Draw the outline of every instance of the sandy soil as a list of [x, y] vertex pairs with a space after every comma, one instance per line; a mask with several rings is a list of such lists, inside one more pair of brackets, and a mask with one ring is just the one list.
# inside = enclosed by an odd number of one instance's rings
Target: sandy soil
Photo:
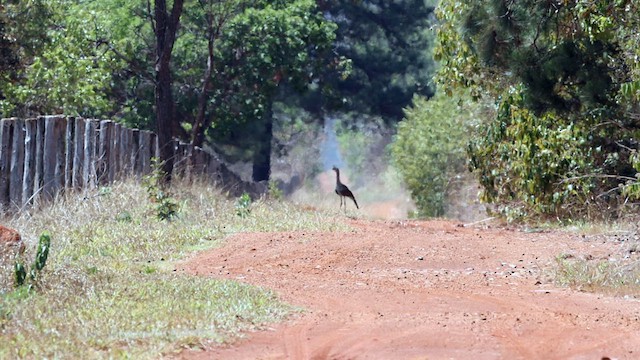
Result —
[[268, 326], [235, 343], [207, 349], [183, 351], [178, 357], [182, 359], [562, 359], [640, 359], [640, 300], [582, 292], [555, 286], [551, 280], [556, 256], [562, 254], [599, 259], [617, 256], [623, 251], [623, 243], [600, 237], [586, 237], [558, 232], [528, 233], [516, 230], [461, 227], [459, 223], [443, 221], [382, 221], [348, 220], [354, 230], [343, 233], [300, 232], [239, 234], [227, 240], [225, 247], [200, 253], [179, 266], [177, 270], [205, 276], [235, 279], [275, 290], [284, 301], [305, 309], [285, 323]]

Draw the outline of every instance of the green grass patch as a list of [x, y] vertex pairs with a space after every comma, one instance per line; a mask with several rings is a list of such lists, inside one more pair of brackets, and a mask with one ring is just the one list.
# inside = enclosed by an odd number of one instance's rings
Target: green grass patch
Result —
[[555, 278], [556, 283], [562, 286], [566, 286], [583, 291], [602, 293], [621, 296], [640, 296], [640, 260], [634, 260], [585, 259], [566, 254], [561, 254], [556, 257]]
[[131, 181], [89, 193], [58, 198], [52, 206], [3, 221], [6, 225], [17, 229], [25, 239], [27, 250], [24, 256], [28, 263], [32, 262], [39, 234], [46, 229], [51, 235], [51, 248], [46, 267], [42, 270], [36, 290], [29, 293], [23, 288], [16, 290], [13, 283], [13, 263], [4, 261], [0, 267], [0, 358], [154, 358], [182, 347], [232, 340], [241, 331], [281, 320], [293, 310], [270, 291], [231, 281], [192, 276], [175, 272], [175, 263], [194, 251], [219, 246], [230, 233], [249, 232], [308, 230], [321, 231], [346, 230], [346, 225], [340, 219], [319, 211], [307, 211], [284, 201], [258, 200], [246, 205], [251, 210], [243, 216], [237, 216], [236, 199], [228, 199], [213, 187], [202, 184], [177, 184], [170, 190], [174, 199], [180, 204], [178, 212], [170, 221], [161, 221], [155, 214], [156, 209], [142, 186]]

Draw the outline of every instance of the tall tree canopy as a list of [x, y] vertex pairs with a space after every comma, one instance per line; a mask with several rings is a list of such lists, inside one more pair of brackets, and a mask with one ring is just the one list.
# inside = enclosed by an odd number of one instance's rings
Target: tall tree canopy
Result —
[[399, 121], [403, 114], [402, 109], [409, 105], [414, 94], [430, 97], [434, 92], [431, 81], [435, 68], [431, 52], [433, 41], [431, 28], [435, 22], [434, 13], [435, 1], [425, 0], [378, 0], [364, 1], [342, 0], [327, 0], [318, 2], [328, 17], [339, 25], [336, 52], [352, 61], [351, 76], [344, 78], [334, 78], [332, 99], [342, 101], [341, 109], [380, 116], [391, 121]]
[[[0, 78], [0, 108], [3, 116], [26, 116], [60, 112], [91, 117], [117, 117], [132, 126], [156, 130], [163, 145], [176, 136], [201, 146], [206, 139], [220, 140], [244, 125], [255, 130], [244, 134], [256, 163], [256, 180], [268, 179], [271, 136], [271, 104], [282, 86], [299, 91], [315, 86], [323, 74], [337, 68], [333, 46], [336, 26], [324, 17], [312, 0], [281, 1], [201, 0], [190, 2], [156, 0], [152, 1], [96, 0], [89, 3], [71, 0], [35, 0], [6, 4], [7, 14], [0, 19], [2, 38], [9, 46], [3, 49], [2, 62], [13, 67]], [[170, 161], [171, 155], [162, 144], [163, 159]]]
[[[100, 118], [116, 118], [128, 125], [159, 131], [162, 144], [175, 135], [198, 146], [208, 142], [220, 148], [230, 144], [245, 151], [244, 159], [254, 159], [254, 180], [266, 180], [269, 176], [274, 101], [284, 102], [291, 108], [301, 104], [321, 114], [323, 108], [336, 109], [336, 98], [343, 110], [383, 117], [390, 121], [399, 120], [415, 92], [429, 97], [434, 93], [429, 81], [434, 70], [430, 57], [430, 27], [433, 22], [433, 0], [362, 1], [262, 0], [127, 1], [123, 0], [30, 0], [3, 2], [0, 17], [0, 41], [4, 43], [0, 60], [4, 70], [0, 79], [0, 110], [3, 116], [31, 116], [49, 113], [62, 113]], [[343, 76], [350, 65], [353, 71], [350, 77]], [[311, 94], [301, 101], [298, 93]], [[168, 151], [162, 158], [171, 159]]]
[[310, 0], [298, 0], [248, 9], [230, 22], [227, 35], [220, 43], [220, 53], [214, 86], [216, 94], [212, 99], [212, 117], [218, 121], [219, 135], [227, 135], [247, 138], [246, 134], [237, 134], [241, 131], [251, 129], [253, 147], [253, 180], [258, 181], [269, 180], [273, 118], [272, 104], [276, 97], [278, 88], [283, 84], [302, 93], [336, 65], [335, 55], [332, 51], [335, 34], [335, 25], [327, 20], [316, 10], [315, 3]]
[[15, 60], [10, 67], [3, 70], [0, 80], [0, 110], [3, 116], [31, 116], [49, 113], [85, 114], [87, 116], [98, 116], [108, 114], [112, 109], [112, 104], [109, 100], [109, 90], [111, 86], [111, 71], [120, 65], [113, 57], [96, 47], [96, 29], [88, 13], [72, 1], [49, 1], [10, 2], [3, 5], [5, 26], [5, 39], [10, 38]]
[[470, 88], [474, 96], [493, 98], [499, 104], [496, 118], [488, 120], [480, 130], [480, 137], [470, 145], [471, 167], [476, 170], [484, 190], [484, 200], [501, 204], [502, 208], [514, 216], [530, 213], [552, 214], [559, 217], [577, 214], [602, 213], [602, 209], [613, 208], [629, 194], [624, 185], [628, 181], [635, 183], [634, 161], [640, 133], [640, 118], [638, 114], [638, 49], [640, 6], [637, 1], [470, 1], [442, 0], [439, 7], [438, 45], [434, 54], [442, 63], [438, 77], [439, 83], [444, 91], [451, 92], [457, 87]]

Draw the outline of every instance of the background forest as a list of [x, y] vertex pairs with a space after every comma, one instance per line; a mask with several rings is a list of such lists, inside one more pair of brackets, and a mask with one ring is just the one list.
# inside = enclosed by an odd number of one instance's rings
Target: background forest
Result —
[[[190, 1], [58, 0], [5, 1], [0, 7], [0, 117], [23, 117], [59, 113], [117, 120], [127, 125], [157, 131], [161, 142], [176, 137], [216, 151], [255, 181], [275, 180], [294, 186], [294, 179], [310, 179], [334, 164], [323, 164], [319, 139], [326, 138], [325, 125], [335, 128], [341, 156], [337, 160], [350, 170], [354, 187], [363, 189], [371, 178], [389, 180], [397, 171], [416, 204], [418, 216], [455, 215], [456, 196], [478, 184], [491, 210], [513, 219], [534, 216], [568, 219], [578, 217], [616, 217], [637, 211], [636, 199], [640, 196], [638, 142], [640, 127], [640, 1], [576, 1], [330, 0], [194, 0]], [[171, 152], [161, 154], [171, 170]]]

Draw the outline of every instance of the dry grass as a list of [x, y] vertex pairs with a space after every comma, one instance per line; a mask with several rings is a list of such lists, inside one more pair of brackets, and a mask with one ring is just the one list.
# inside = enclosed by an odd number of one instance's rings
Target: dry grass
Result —
[[588, 255], [561, 254], [556, 257], [556, 264], [554, 277], [557, 284], [585, 291], [604, 293], [620, 296], [640, 296], [640, 233], [636, 222], [611, 222], [607, 223], [593, 222], [591, 223], [581, 223], [568, 228], [566, 230], [578, 233], [586, 241], [594, 241], [612, 243], [611, 252], [607, 256], [598, 258]]
[[636, 297], [640, 296], [640, 260], [627, 261], [614, 259], [601, 259], [597, 260], [568, 257], [565, 255], [559, 255], [556, 259], [555, 279], [559, 285], [571, 287], [583, 291], [609, 294], [619, 296], [631, 296]]
[[287, 202], [260, 200], [251, 204], [249, 216], [237, 216], [235, 199], [228, 200], [217, 190], [204, 184], [174, 185], [173, 193], [181, 208], [178, 218], [170, 223], [158, 220], [143, 188], [132, 180], [82, 195], [70, 195], [58, 198], [52, 206], [4, 220], [3, 224], [18, 229], [27, 243], [25, 258], [32, 262], [39, 234], [46, 229], [52, 236], [51, 252], [36, 292], [13, 289], [12, 263], [1, 264], [0, 273], [0, 358], [154, 358], [183, 346], [199, 346], [206, 343], [227, 341], [238, 335], [241, 330], [280, 320], [294, 309], [283, 303], [271, 292], [231, 281], [194, 277], [173, 272], [174, 263], [195, 250], [216, 246], [230, 234], [249, 231], [319, 230], [328, 231], [345, 229], [343, 222], [323, 212], [305, 211]]

